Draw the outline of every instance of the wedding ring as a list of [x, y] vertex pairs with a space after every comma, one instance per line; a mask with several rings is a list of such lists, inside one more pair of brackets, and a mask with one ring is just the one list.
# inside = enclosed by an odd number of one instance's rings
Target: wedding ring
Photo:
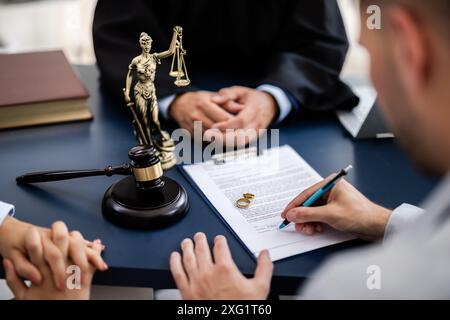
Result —
[[236, 205], [238, 208], [245, 209], [249, 207], [251, 201], [249, 199], [245, 198], [241, 198], [236, 201]]
[[251, 193], [244, 193], [243, 196], [245, 198], [251, 200], [255, 197], [255, 195]]

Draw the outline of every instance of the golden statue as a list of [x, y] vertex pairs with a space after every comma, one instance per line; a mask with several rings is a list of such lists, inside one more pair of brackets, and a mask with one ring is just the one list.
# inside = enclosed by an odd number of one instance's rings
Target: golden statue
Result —
[[[157, 65], [165, 58], [173, 56], [170, 75], [176, 78], [175, 85], [180, 86], [188, 86], [190, 82], [187, 72], [184, 57], [187, 54], [182, 45], [182, 27], [176, 26], [173, 30], [173, 36], [168, 50], [160, 53], [150, 53], [152, 42], [151, 38], [147, 33], [142, 32], [139, 39], [142, 53], [131, 61], [126, 79], [126, 85], [124, 89], [125, 100], [126, 104], [131, 110], [133, 117], [134, 132], [136, 137], [141, 145], [154, 145], [158, 151], [158, 155], [164, 170], [170, 169], [177, 162], [174, 154], [175, 146], [174, 142], [166, 131], [162, 130], [159, 121], [159, 111], [154, 83]], [[131, 101], [130, 95], [130, 91], [133, 80], [133, 72], [137, 73], [137, 80], [134, 90], [134, 102]], [[156, 139], [154, 144], [152, 135], [154, 131], [160, 136]], [[177, 68], [175, 71], [175, 60], [177, 64]]]

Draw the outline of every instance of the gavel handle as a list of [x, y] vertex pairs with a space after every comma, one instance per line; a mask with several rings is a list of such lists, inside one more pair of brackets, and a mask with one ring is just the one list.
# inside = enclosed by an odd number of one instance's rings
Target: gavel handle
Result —
[[127, 164], [123, 165], [114, 167], [112, 166], [108, 166], [103, 169], [83, 170], [78, 170], [68, 171], [64, 170], [58, 171], [51, 171], [30, 173], [20, 176], [16, 178], [16, 182], [20, 184], [36, 183], [43, 182], [66, 180], [70, 179], [86, 177], [99, 176], [124, 175], [132, 175], [132, 168]]

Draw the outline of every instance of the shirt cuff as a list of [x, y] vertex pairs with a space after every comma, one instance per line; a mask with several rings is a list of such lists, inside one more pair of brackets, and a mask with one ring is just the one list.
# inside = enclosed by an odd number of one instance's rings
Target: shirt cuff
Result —
[[1, 226], [5, 218], [9, 215], [9, 216], [13, 216], [15, 212], [15, 208], [14, 205], [13, 205], [0, 201], [0, 226]]
[[163, 117], [164, 119], [169, 120], [170, 118], [169, 112], [169, 108], [171, 104], [174, 100], [176, 96], [175, 94], [168, 96], [159, 100], [158, 103], [160, 113]]
[[392, 212], [387, 224], [384, 235], [384, 241], [390, 239], [401, 230], [401, 229], [415, 221], [425, 212], [424, 210], [415, 206], [408, 204], [403, 204], [397, 208]]
[[274, 123], [278, 123], [284, 120], [291, 111], [292, 109], [292, 104], [286, 93], [280, 88], [279, 87], [267, 84], [264, 84], [257, 87], [256, 90], [263, 91], [269, 93], [275, 100], [278, 106], [279, 110], [279, 114], [278, 119]]

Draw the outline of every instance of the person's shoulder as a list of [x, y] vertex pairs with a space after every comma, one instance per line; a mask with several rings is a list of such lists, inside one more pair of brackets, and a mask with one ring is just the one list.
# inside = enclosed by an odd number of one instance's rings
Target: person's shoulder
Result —
[[136, 57], [132, 59], [132, 63], [138, 64], [136, 63], [138, 63], [142, 60], [142, 56], [140, 55], [138, 56], [136, 56]]
[[132, 69], [130, 68], [135, 68], [138, 63], [140, 62], [141, 58], [141, 56], [137, 56], [133, 58], [130, 63], [129, 68]]

